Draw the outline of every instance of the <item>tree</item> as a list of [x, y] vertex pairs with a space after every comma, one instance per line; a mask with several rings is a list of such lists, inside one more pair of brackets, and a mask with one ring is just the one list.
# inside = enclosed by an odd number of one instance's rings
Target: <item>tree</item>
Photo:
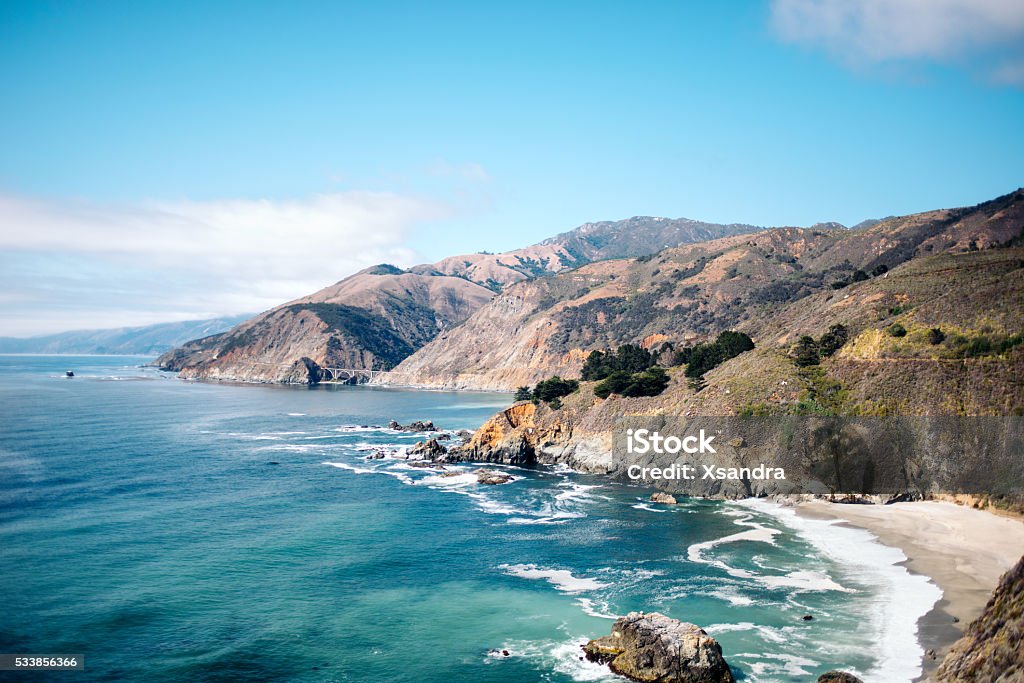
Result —
[[816, 365], [820, 362], [819, 348], [817, 343], [811, 336], [805, 335], [799, 338], [792, 351], [792, 356], [796, 365], [800, 367], [806, 367]]
[[944, 332], [939, 328], [930, 328], [928, 335], [928, 340], [931, 345], [937, 345], [941, 343], [945, 340], [946, 336]]
[[549, 403], [575, 392], [579, 387], [579, 382], [575, 380], [566, 380], [556, 375], [546, 380], [543, 380], [536, 385], [533, 392], [533, 398], [544, 402]]
[[897, 322], [891, 325], [887, 330], [888, 334], [894, 337], [899, 338], [907, 336], [907, 331], [903, 325]]
[[818, 345], [821, 357], [830, 357], [840, 349], [849, 340], [849, 333], [846, 327], [841, 324], [836, 324], [831, 326], [827, 332], [819, 339]]
[[858, 282], [865, 281], [869, 279], [868, 274], [863, 270], [857, 269], [859, 270], [855, 270], [852, 276], [852, 282]]
[[530, 387], [526, 386], [520, 386], [516, 391], [514, 397], [514, 402], [527, 401], [532, 400], [533, 396]]
[[883, 264], [878, 264], [871, 272], [872, 276], [878, 277], [887, 273], [889, 269], [887, 265]]

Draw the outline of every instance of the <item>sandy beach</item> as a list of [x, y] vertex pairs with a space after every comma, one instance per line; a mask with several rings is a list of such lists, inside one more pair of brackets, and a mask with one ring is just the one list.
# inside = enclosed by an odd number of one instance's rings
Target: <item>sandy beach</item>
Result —
[[994, 514], [949, 502], [932, 501], [878, 505], [834, 504], [819, 500], [800, 502], [796, 507], [797, 514], [818, 519], [839, 519], [852, 526], [864, 529], [877, 536], [880, 542], [901, 549], [908, 559], [903, 563], [910, 571], [930, 577], [943, 592], [943, 597], [919, 623], [919, 635], [925, 650], [933, 649], [937, 654], [936, 659], [924, 658], [925, 676], [939, 664], [951, 644], [958, 639], [966, 625], [980, 614], [1000, 577], [1024, 555], [1024, 521]]

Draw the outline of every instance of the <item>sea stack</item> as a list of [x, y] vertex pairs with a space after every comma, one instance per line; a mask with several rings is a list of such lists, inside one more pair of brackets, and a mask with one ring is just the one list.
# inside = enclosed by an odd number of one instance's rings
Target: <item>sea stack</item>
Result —
[[589, 641], [583, 648], [588, 660], [607, 664], [612, 671], [635, 681], [646, 683], [734, 683], [734, 678], [723, 656], [720, 645], [700, 627], [656, 613], [632, 612], [614, 622], [611, 635]]

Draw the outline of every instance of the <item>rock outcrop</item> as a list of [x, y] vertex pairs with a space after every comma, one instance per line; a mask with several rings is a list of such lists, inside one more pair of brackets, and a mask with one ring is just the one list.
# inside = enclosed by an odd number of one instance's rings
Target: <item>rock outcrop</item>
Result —
[[850, 673], [836, 670], [833, 670], [821, 675], [817, 680], [817, 683], [864, 683], [860, 678]]
[[516, 479], [513, 475], [493, 470], [483, 469], [472, 472], [477, 478], [478, 483], [486, 485], [498, 485], [508, 483]]
[[388, 424], [388, 428], [396, 431], [415, 432], [424, 432], [439, 431], [432, 420], [421, 421], [423, 420], [416, 420], [407, 425], [401, 425], [397, 420], [391, 420]]
[[1024, 556], [1019, 563], [1004, 575], [981, 615], [968, 626], [963, 636], [951, 649], [934, 675], [934, 680], [943, 683], [1019, 683], [1024, 680], [1024, 567]]
[[431, 460], [435, 460], [447, 453], [447, 449], [439, 443], [435, 437], [426, 441], [418, 442], [407, 451], [408, 456], [415, 456]]
[[662, 492], [655, 492], [650, 496], [650, 501], [654, 503], [672, 505], [677, 504], [677, 499], [673, 495]]
[[720, 645], [702, 629], [693, 624], [679, 621], [658, 613], [632, 612], [614, 622], [611, 635], [590, 641], [583, 647], [586, 657], [592, 661], [607, 664], [612, 671], [633, 680], [648, 683], [733, 683], [734, 678], [723, 656]]

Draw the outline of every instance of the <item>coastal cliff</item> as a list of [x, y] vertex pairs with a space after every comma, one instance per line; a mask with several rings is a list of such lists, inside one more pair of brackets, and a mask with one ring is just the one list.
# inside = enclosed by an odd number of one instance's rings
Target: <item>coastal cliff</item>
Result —
[[1024, 557], [1020, 562], [1003, 576], [981, 615], [968, 626], [964, 635], [950, 650], [933, 679], [939, 683], [978, 683], [999, 681], [1007, 683], [1024, 681], [1024, 649], [1020, 648], [1024, 636]]

